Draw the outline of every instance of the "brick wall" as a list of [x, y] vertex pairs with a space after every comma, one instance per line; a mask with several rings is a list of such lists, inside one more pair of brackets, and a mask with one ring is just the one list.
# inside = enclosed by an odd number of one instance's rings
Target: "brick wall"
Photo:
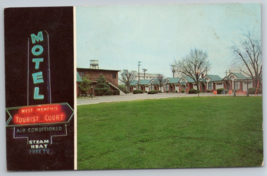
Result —
[[[106, 81], [110, 82], [111, 83], [117, 87], [118, 87], [118, 71], [103, 70], [93, 69], [77, 69], [77, 70], [80, 74], [81, 72], [84, 73], [85, 77], [87, 75], [89, 75], [89, 79], [92, 81], [96, 81], [96, 79], [98, 79], [101, 73], [102, 74], [103, 74], [106, 79]], [[81, 73], [80, 76], [82, 77]]]

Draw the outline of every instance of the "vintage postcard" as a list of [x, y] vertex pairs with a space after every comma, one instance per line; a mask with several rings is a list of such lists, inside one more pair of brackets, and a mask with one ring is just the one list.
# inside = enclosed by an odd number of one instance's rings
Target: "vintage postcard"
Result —
[[7, 171], [58, 170], [94, 170], [139, 169], [200, 168], [250, 167], [263, 166], [263, 143], [262, 74], [261, 25], [261, 4], [231, 4], [149, 5], [121, 6], [94, 6], [27, 8], [5, 8], [5, 60]]

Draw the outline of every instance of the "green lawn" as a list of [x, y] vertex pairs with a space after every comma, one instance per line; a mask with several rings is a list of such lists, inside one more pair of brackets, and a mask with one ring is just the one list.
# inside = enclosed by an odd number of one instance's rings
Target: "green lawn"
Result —
[[109, 103], [78, 106], [78, 169], [122, 169], [145, 168], [177, 168], [200, 167], [229, 167], [252, 166], [260, 166], [263, 160], [262, 101], [262, 97], [187, 97], [185, 98], [175, 98]]

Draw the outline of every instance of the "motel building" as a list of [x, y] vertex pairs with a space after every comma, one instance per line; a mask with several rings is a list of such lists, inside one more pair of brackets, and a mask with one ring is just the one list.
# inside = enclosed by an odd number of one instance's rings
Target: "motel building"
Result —
[[[199, 80], [199, 88], [200, 92], [212, 92], [216, 90], [221, 88], [229, 90], [236, 90], [238, 94], [239, 93], [246, 93], [249, 88], [252, 88], [257, 86], [258, 85], [253, 85], [253, 80], [249, 77], [247, 77], [241, 73], [237, 73], [231, 72], [228, 75], [223, 78], [222, 78], [218, 75], [212, 75], [210, 74], [202, 75], [200, 79]], [[177, 78], [173, 78], [169, 77], [164, 79], [163, 78], [162, 85], [160, 88], [159, 80], [156, 78], [145, 80], [140, 80], [140, 82], [137, 80], [132, 81], [130, 89], [130, 93], [134, 90], [138, 90], [138, 84], [140, 90], [147, 91], [155, 90], [163, 92], [181, 92], [183, 89], [187, 94], [189, 91], [189, 89], [196, 89], [197, 91], [197, 86], [193, 79], [188, 76], [181, 76], [181, 78], [175, 77]]]
[[179, 82], [181, 78], [177, 78], [167, 77], [169, 78], [165, 79], [164, 86], [164, 91], [161, 92], [172, 92], [176, 90], [178, 92], [180, 92], [180, 86]]
[[217, 75], [208, 75], [204, 76], [205, 83], [202, 83], [205, 85], [205, 89], [203, 89], [204, 87], [202, 86], [202, 90], [205, 90], [205, 92], [211, 92], [218, 89], [223, 88], [224, 88], [224, 84], [225, 84], [221, 77]]
[[119, 70], [99, 69], [98, 61], [96, 60], [90, 60], [90, 64], [89, 68], [77, 68], [76, 79], [77, 79], [76, 82], [77, 90], [76, 95], [78, 96], [84, 93], [80, 90], [79, 86], [82, 81], [82, 77], [89, 76], [90, 82], [91, 80], [91, 85], [90, 89], [86, 92], [88, 96], [89, 95], [91, 94], [95, 95], [94, 91], [95, 85], [96, 87], [97, 80], [101, 73], [105, 78], [107, 83], [110, 87], [111, 90], [118, 90], [120, 91], [120, 95], [125, 94], [125, 93], [121, 91], [118, 87], [118, 72], [120, 72], [120, 70]]
[[232, 90], [236, 90], [237, 93], [247, 93], [248, 89], [250, 88], [257, 87], [257, 85], [254, 85], [253, 80], [252, 81], [251, 77], [246, 77], [244, 74], [240, 73], [236, 73], [230, 72], [230, 74], [226, 76], [222, 79], [224, 82], [224, 88], [227, 89]]

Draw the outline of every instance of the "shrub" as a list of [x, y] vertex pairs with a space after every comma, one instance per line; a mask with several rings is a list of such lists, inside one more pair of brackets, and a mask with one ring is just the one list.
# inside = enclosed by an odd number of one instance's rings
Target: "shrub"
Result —
[[144, 92], [147, 93], [147, 91]]
[[88, 89], [89, 90], [91, 82], [89, 79], [89, 76], [85, 76], [87, 77], [82, 77], [82, 81], [78, 87], [80, 88], [82, 92], [87, 94]]
[[188, 95], [189, 94], [197, 94], [199, 92], [195, 89], [189, 89]]
[[217, 88], [217, 94], [224, 94], [225, 92], [223, 88], [219, 88], [218, 90]]
[[181, 93], [184, 93], [185, 92], [184, 88], [182, 91], [181, 89]]
[[104, 76], [102, 75], [104, 74], [100, 74], [99, 79], [98, 77], [97, 82], [94, 90], [96, 95], [101, 95], [101, 96], [105, 94], [106, 94], [106, 92], [110, 90], [110, 88], [108, 84], [107, 85], [106, 80]]
[[[248, 94], [255, 94], [256, 90], [256, 87], [252, 88], [249, 88], [248, 92], [250, 93]], [[260, 89], [258, 89], [257, 93], [261, 94], [262, 92], [262, 90]]]
[[169, 93], [169, 91], [166, 91], [166, 93]]
[[176, 93], [179, 91], [175, 90], [172, 92]]
[[157, 92], [160, 93], [162, 93], [162, 91]]
[[149, 91], [148, 94], [157, 94], [159, 92], [156, 90], [151, 90], [153, 91]]
[[141, 90], [135, 90], [134, 89], [133, 94], [137, 94], [142, 93], [144, 92]]
[[113, 95], [120, 95], [120, 91], [118, 90], [114, 90], [113, 93]]
[[109, 91], [106, 91], [105, 95], [113, 95], [113, 91], [111, 90], [107, 90]]

